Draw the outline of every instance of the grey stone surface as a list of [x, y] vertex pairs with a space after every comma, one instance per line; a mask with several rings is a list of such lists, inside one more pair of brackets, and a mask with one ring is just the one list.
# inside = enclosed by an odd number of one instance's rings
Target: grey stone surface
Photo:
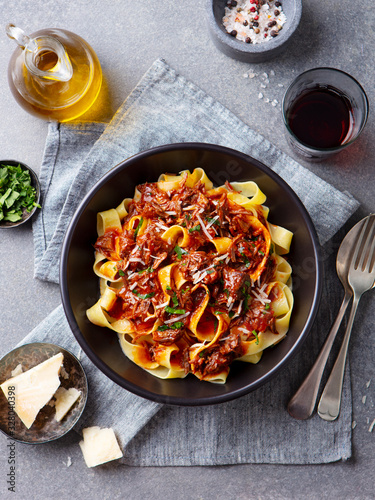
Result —
[[[100, 102], [85, 119], [109, 119], [155, 59], [161, 56], [173, 67], [227, 107], [247, 124], [281, 149], [293, 156], [284, 138], [280, 106], [283, 93], [294, 76], [311, 67], [332, 66], [348, 72], [359, 80], [367, 92], [371, 108], [374, 102], [374, 43], [375, 10], [371, 0], [331, 2], [304, 1], [302, 19], [294, 43], [280, 59], [255, 66], [232, 60], [214, 48], [207, 31], [204, 4], [195, 0], [176, 2], [171, 0], [142, 2], [83, 0], [68, 3], [61, 0], [16, 0], [1, 4], [2, 23], [13, 22], [28, 32], [47, 27], [65, 28], [82, 36], [93, 46], [100, 59], [105, 77], [105, 83]], [[76, 434], [71, 433], [57, 442], [41, 446], [17, 445], [16, 450], [16, 493], [7, 492], [8, 457], [7, 440], [0, 436], [0, 497], [23, 499], [141, 499], [151, 497], [168, 500], [177, 498], [192, 499], [310, 499], [334, 497], [345, 499], [374, 499], [375, 469], [375, 431], [367, 431], [375, 416], [374, 402], [375, 372], [374, 363], [363, 361], [367, 342], [374, 342], [373, 325], [369, 316], [375, 298], [369, 293], [362, 300], [350, 348], [353, 396], [353, 420], [357, 423], [353, 433], [353, 457], [345, 463], [308, 466], [249, 465], [221, 467], [132, 468], [111, 464], [95, 469], [87, 469], [83, 461]], [[33, 249], [31, 224], [0, 233], [0, 326], [1, 354], [7, 352], [60, 303], [59, 288], [33, 279]], [[3, 34], [0, 38], [0, 141], [2, 158], [22, 160], [39, 171], [48, 124], [25, 113], [12, 99], [7, 82], [7, 65], [15, 44]], [[349, 190], [362, 204], [359, 216], [375, 211], [375, 185], [373, 180], [375, 164], [374, 120], [371, 112], [369, 122], [359, 141], [335, 158], [320, 164], [301, 161], [304, 166], [342, 190]], [[259, 92], [279, 102], [275, 107], [258, 97]], [[262, 89], [262, 73], [269, 74], [269, 83]], [[257, 74], [252, 78], [243, 77], [250, 72]], [[68, 456], [73, 462], [67, 467]]]

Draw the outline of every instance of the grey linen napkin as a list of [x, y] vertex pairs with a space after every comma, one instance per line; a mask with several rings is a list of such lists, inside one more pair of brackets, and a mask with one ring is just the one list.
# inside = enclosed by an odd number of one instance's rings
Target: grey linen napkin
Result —
[[[340, 192], [300, 165], [252, 130], [218, 102], [171, 69], [163, 60], [157, 60], [123, 104], [108, 125], [101, 123], [50, 124], [40, 176], [43, 208], [33, 225], [35, 249], [35, 277], [57, 283], [60, 250], [63, 238], [71, 217], [83, 197], [99, 178], [113, 166], [133, 154], [162, 144], [184, 142], [203, 142], [220, 144], [246, 153], [263, 162], [284, 178], [299, 196], [311, 215], [324, 249], [323, 259], [332, 260], [332, 238], [359, 206], [350, 194]], [[328, 424], [316, 416], [306, 421], [295, 421], [286, 413], [286, 404], [314, 360], [339, 306], [340, 289], [332, 271], [324, 282], [323, 299], [318, 317], [302, 352], [272, 380], [253, 393], [231, 402], [198, 408], [164, 406], [145, 400], [118, 387], [98, 371], [83, 353], [82, 360], [90, 385], [88, 404], [76, 430], [89, 425], [113, 427], [124, 449], [124, 463], [131, 465], [205, 465], [247, 463], [323, 463], [349, 458], [351, 454], [351, 395], [348, 369], [344, 381], [342, 412], [335, 422]], [[47, 341], [59, 344], [77, 354], [79, 349], [67, 322], [61, 305], [21, 342]]]

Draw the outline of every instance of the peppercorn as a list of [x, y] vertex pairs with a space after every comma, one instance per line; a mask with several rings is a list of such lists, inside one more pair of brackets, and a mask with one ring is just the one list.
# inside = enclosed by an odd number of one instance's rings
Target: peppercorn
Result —
[[275, 9], [274, 14], [276, 16], [280, 15], [280, 11], [277, 9]]
[[237, 35], [237, 31], [236, 30], [232, 30], [230, 33], [231, 36], [236, 37]]
[[248, 21], [246, 19], [243, 23], [244, 26], [247, 26], [248, 25]]
[[282, 5], [280, 1], [276, 1], [275, 4], [276, 7], [280, 7]]
[[237, 5], [237, 1], [235, 0], [228, 0], [227, 5], [229, 8], [234, 7], [238, 6]]
[[256, 10], [256, 8], [255, 7], [251, 7], [250, 10], [251, 12], [255, 12]]
[[257, 35], [258, 34], [260, 33], [260, 29], [259, 28], [255, 28], [254, 31]]
[[272, 37], [276, 37], [278, 35], [278, 31], [276, 30], [271, 30], [270, 34]]
[[268, 22], [268, 27], [272, 27], [276, 25], [276, 21], [275, 20], [271, 20], [273, 21]]
[[246, 43], [250, 44], [251, 42], [251, 38], [249, 37], [248, 36], [245, 40]]
[[253, 24], [253, 26], [258, 27], [259, 25], [260, 24], [256, 21], [254, 21]]

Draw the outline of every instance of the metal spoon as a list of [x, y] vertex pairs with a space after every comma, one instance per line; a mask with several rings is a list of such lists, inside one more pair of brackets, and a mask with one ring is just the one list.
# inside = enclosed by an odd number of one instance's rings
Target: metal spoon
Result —
[[334, 341], [346, 310], [352, 296], [352, 291], [348, 281], [348, 273], [351, 260], [365, 218], [359, 222], [350, 230], [341, 243], [337, 256], [336, 265], [337, 274], [344, 288], [344, 297], [335, 321], [315, 362], [309, 373], [295, 394], [290, 401], [287, 408], [290, 415], [295, 418], [301, 420], [309, 418], [312, 414], [315, 407], [322, 376]]

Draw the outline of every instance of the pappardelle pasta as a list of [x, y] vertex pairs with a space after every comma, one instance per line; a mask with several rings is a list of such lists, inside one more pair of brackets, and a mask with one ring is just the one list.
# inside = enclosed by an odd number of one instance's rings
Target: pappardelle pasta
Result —
[[215, 188], [202, 168], [196, 168], [193, 172], [183, 171], [178, 175], [162, 174], [157, 182], [139, 185], [135, 190], [133, 199], [127, 198], [116, 208], [98, 213], [97, 220], [98, 237], [95, 246], [94, 272], [100, 279], [100, 298], [87, 312], [88, 319], [95, 324], [117, 332], [122, 350], [128, 358], [148, 372], [160, 378], [182, 378], [191, 373], [203, 381], [225, 383], [233, 360], [256, 363], [260, 360], [264, 350], [282, 340], [288, 331], [293, 302], [291, 287], [291, 266], [283, 256], [289, 252], [292, 236], [292, 232], [268, 222], [268, 209], [264, 204], [267, 198], [255, 182], [232, 182]]

